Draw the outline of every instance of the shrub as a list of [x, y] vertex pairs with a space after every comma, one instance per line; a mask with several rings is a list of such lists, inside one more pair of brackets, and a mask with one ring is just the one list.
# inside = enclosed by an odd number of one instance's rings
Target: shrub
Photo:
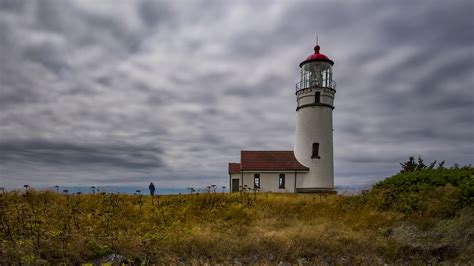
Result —
[[[374, 185], [373, 188], [366, 196], [370, 202], [382, 210], [386, 210], [390, 209], [400, 211], [407, 214], [420, 214], [426, 216], [451, 216], [464, 207], [469, 206], [473, 206], [474, 200], [474, 168], [470, 166], [445, 168], [441, 166], [435, 169], [430, 167], [426, 167], [411, 171], [403, 171]], [[412, 161], [413, 157], [409, 159]]]

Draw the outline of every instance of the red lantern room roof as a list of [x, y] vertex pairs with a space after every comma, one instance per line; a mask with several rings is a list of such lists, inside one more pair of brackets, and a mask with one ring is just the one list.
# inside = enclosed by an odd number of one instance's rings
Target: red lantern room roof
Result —
[[300, 67], [306, 63], [316, 61], [321, 61], [329, 63], [334, 66], [334, 62], [331, 60], [325, 55], [320, 53], [320, 46], [318, 45], [317, 44], [314, 48], [314, 53], [310, 55], [301, 63], [300, 62]]
[[318, 45], [317, 44], [314, 48], [315, 53], [312, 54], [307, 57], [306, 60], [319, 59], [330, 59], [325, 55], [320, 53], [320, 46]]

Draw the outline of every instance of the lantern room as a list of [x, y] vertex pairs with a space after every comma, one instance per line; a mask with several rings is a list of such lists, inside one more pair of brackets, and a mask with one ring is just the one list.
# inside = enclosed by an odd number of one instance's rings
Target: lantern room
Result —
[[323, 54], [320, 53], [320, 46], [316, 45], [314, 49], [314, 53], [309, 56], [299, 65], [301, 69], [301, 79], [299, 83], [297, 83], [296, 88], [298, 90], [309, 88], [328, 88], [335, 89], [335, 83], [332, 78], [332, 67], [335, 63]]

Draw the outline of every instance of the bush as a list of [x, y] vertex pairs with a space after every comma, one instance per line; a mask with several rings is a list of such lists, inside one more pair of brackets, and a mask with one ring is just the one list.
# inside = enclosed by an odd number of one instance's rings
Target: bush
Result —
[[[399, 173], [376, 184], [373, 188], [366, 196], [374, 204], [379, 208], [383, 210], [389, 209], [399, 211], [408, 214], [419, 214], [427, 216], [451, 216], [464, 207], [469, 206], [473, 206], [474, 200], [474, 168], [470, 166], [445, 168], [441, 166], [435, 169], [430, 167], [419, 168], [415, 166], [414, 170], [409, 171], [403, 170]], [[411, 165], [409, 168], [414, 169]], [[409, 159], [412, 161], [413, 157]]]

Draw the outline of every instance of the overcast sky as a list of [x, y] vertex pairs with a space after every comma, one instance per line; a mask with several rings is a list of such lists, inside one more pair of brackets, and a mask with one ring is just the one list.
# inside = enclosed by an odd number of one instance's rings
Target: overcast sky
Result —
[[160, 187], [183, 187], [228, 184], [227, 162], [239, 162], [240, 150], [293, 150], [296, 105], [294, 87], [299, 77], [299, 63], [312, 52], [318, 34], [322, 52], [335, 61], [334, 72], [337, 88], [334, 116], [335, 185], [355, 185], [371, 183], [393, 174], [399, 170], [399, 163], [411, 155], [422, 156], [426, 161], [445, 160], [448, 166], [457, 163], [462, 165], [474, 162], [474, 1], [197, 1], [148, 1], [46, 0], [38, 1], [0, 0], [0, 186], [17, 187], [27, 183], [34, 186], [71, 185], [145, 185], [152, 180]]

